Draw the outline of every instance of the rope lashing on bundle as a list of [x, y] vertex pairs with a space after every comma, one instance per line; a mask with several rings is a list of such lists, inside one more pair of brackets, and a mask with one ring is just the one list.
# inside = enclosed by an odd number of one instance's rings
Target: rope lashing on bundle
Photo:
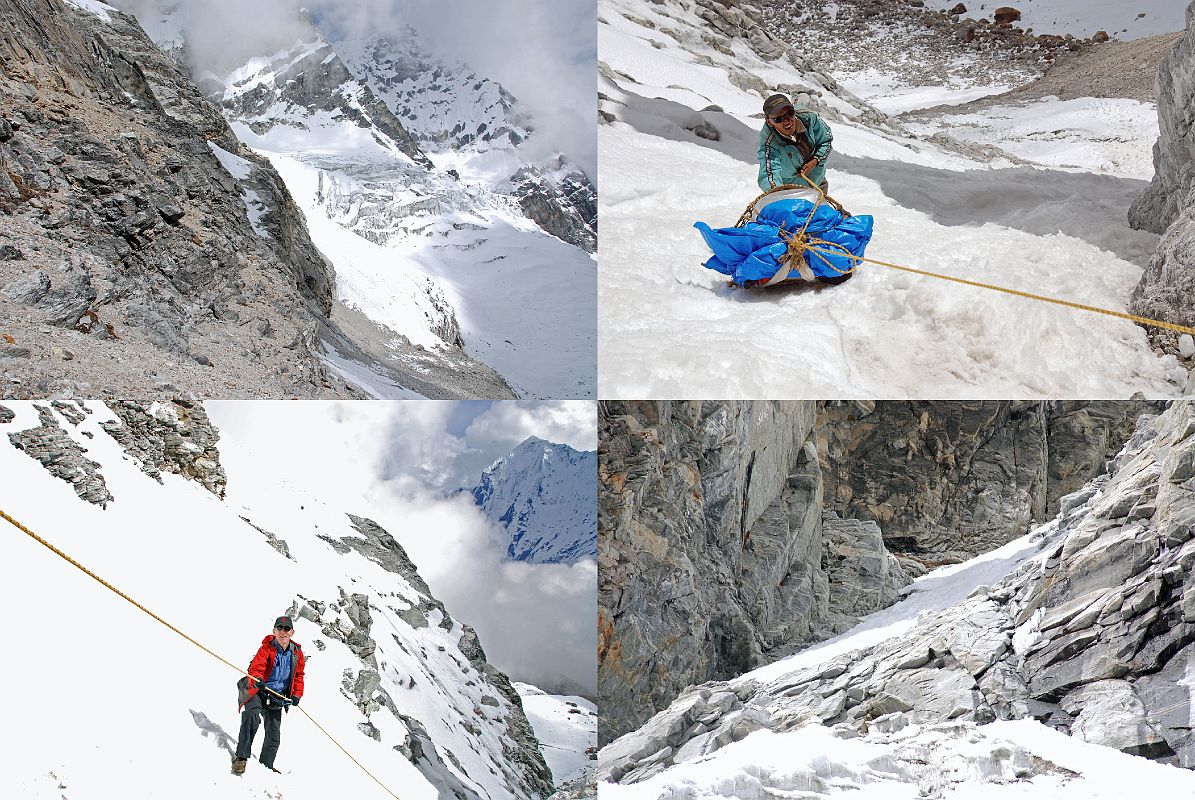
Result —
[[[67, 562], [118, 596], [217, 660], [241, 674], [259, 683], [259, 691], [264, 691], [286, 701], [286, 696], [266, 687], [261, 681], [207, 647], [95, 573], [54, 545], [0, 509], [0, 517]], [[314, 725], [380, 787], [396, 800], [401, 799], [376, 777], [318, 722], [306, 709], [296, 705], [294, 707], [301, 711]]]
[[[862, 262], [960, 284], [989, 290], [1078, 310], [1124, 319], [1138, 324], [1160, 328], [1195, 336], [1195, 328], [1132, 314], [962, 278], [854, 255], [839, 244], [808, 235], [806, 231], [818, 207], [825, 202], [845, 217], [850, 216], [841, 205], [832, 199], [806, 176], [802, 175], [803, 180], [818, 194], [818, 200], [810, 211], [805, 223], [800, 231], [790, 232], [780, 229], [780, 236], [787, 246], [787, 251], [780, 259], [781, 269], [763, 285], [770, 286], [783, 281], [795, 270], [808, 280], [813, 280], [812, 273], [805, 261], [805, 253], [813, 253], [831, 270], [841, 275], [853, 272]], [[735, 227], [741, 227], [754, 218], [756, 203], [774, 192], [806, 188], [796, 184], [782, 184], [758, 196], [746, 208]], [[855, 263], [844, 271], [834, 266], [826, 256], [844, 257]]]

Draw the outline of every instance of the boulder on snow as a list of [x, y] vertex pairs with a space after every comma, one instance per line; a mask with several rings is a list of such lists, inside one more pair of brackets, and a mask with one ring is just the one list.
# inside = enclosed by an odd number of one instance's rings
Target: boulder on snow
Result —
[[1011, 23], [1021, 19], [1021, 13], [1017, 8], [1005, 6], [997, 8], [993, 13], [993, 19], [996, 24], [1002, 25]]

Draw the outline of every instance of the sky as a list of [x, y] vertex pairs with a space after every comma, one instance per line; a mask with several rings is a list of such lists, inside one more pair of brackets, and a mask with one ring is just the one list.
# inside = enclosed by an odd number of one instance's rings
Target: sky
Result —
[[239, 473], [263, 470], [310, 492], [324, 503], [376, 521], [402, 544], [437, 597], [455, 618], [476, 628], [489, 660], [512, 677], [555, 693], [596, 694], [596, 565], [591, 559], [574, 565], [508, 563], [501, 533], [486, 520], [468, 495], [452, 494], [456, 488], [475, 486], [483, 469], [531, 435], [587, 450], [596, 449], [596, 405], [590, 401], [521, 401], [279, 402], [209, 402], [204, 405], [221, 434], [220, 448], [232, 498]]
[[200, 74], [205, 68], [222, 75], [252, 57], [272, 54], [305, 33], [297, 12], [304, 6], [330, 38], [356, 38], [378, 33], [397, 32], [409, 24], [423, 34], [428, 50], [463, 62], [481, 74], [499, 82], [531, 112], [536, 132], [526, 146], [529, 155], [547, 157], [561, 150], [593, 179], [596, 173], [596, 0], [507, 0], [498, 4], [481, 0], [457, 0], [450, 5], [430, 0], [265, 0], [234, 4], [224, 0], [114, 0], [116, 5], [134, 11], [148, 29], [159, 7], [178, 7], [174, 14], [184, 19], [194, 69]]

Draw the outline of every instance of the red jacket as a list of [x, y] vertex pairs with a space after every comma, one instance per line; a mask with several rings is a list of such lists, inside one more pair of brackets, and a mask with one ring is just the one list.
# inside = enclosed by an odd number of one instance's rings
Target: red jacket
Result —
[[[261, 646], [254, 657], [248, 669], [250, 675], [264, 682], [269, 676], [273, 669], [277, 649], [274, 644], [275, 637], [271, 634], [263, 638]], [[302, 696], [304, 688], [304, 679], [305, 657], [300, 645], [292, 640], [290, 645], [294, 652], [293, 670], [289, 690], [286, 694], [298, 698]], [[259, 690], [259, 683], [251, 680], [247, 698], [252, 698]]]

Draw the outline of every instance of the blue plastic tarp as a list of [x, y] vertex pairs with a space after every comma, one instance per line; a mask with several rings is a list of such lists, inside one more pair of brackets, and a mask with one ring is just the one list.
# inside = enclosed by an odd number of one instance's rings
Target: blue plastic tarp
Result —
[[[780, 259], [787, 251], [787, 243], [781, 238], [781, 229], [790, 234], [801, 230], [813, 211], [806, 233], [810, 237], [821, 239], [842, 247], [852, 255], [861, 257], [872, 235], [873, 217], [869, 215], [844, 217], [830, 206], [823, 204], [815, 208], [812, 202], [799, 199], [784, 199], [769, 204], [760, 211], [757, 220], [740, 227], [713, 229], [701, 221], [694, 224], [714, 254], [703, 266], [732, 277], [736, 284], [769, 279], [780, 269]], [[820, 255], [806, 251], [804, 258], [816, 276], [832, 278], [850, 270], [856, 263], [835, 246]]]

